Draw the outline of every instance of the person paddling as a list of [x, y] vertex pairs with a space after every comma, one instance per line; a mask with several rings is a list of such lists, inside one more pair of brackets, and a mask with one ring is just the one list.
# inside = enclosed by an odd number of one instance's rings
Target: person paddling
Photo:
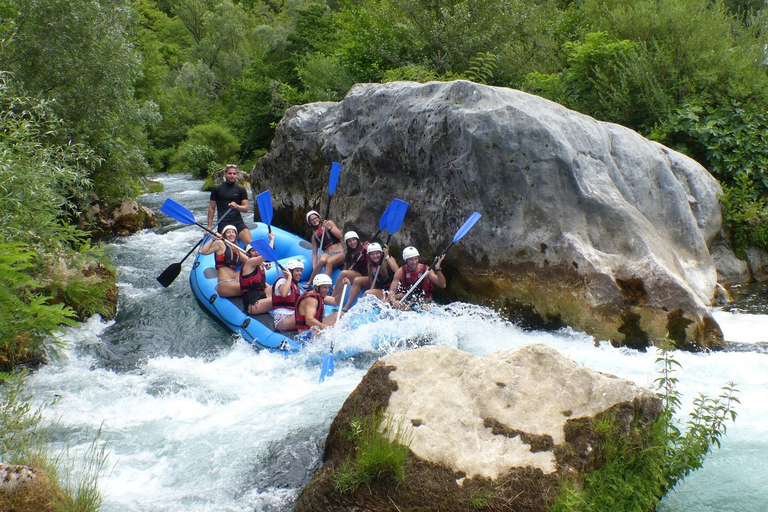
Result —
[[299, 283], [305, 266], [301, 260], [291, 260], [286, 263], [285, 267], [284, 276], [278, 279], [272, 286], [272, 305], [274, 317], [274, 325], [276, 331], [286, 331], [295, 329], [295, 315], [296, 303], [301, 294]]
[[[218, 275], [218, 283], [216, 287], [217, 293], [223, 297], [233, 297], [241, 295], [240, 285], [237, 270], [242, 260], [247, 259], [240, 250], [234, 248], [237, 242], [237, 228], [233, 225], [228, 225], [223, 228], [221, 234], [217, 233], [210, 237], [200, 249], [200, 253], [204, 255], [215, 253], [215, 265]], [[230, 242], [228, 245], [224, 240]]]
[[[334, 312], [331, 316], [325, 317], [325, 304], [336, 305], [338, 301], [332, 297], [327, 296], [333, 280], [327, 274], [318, 274], [313, 280], [311, 289], [303, 293], [298, 299], [295, 312], [295, 328], [301, 332], [311, 331], [316, 332], [335, 325], [338, 312]], [[343, 284], [347, 285], [350, 281], [346, 280]]]
[[[354, 283], [354, 280], [359, 277], [368, 275], [368, 261], [366, 249], [369, 243], [368, 241], [361, 244], [358, 234], [354, 231], [348, 231], [344, 236], [344, 241], [346, 248], [344, 263], [344, 268], [338, 276], [337, 281], [341, 282], [345, 278]], [[333, 296], [337, 299], [339, 299], [344, 287], [339, 286], [334, 288]]]
[[385, 245], [383, 249], [380, 244], [375, 242], [368, 245], [366, 250], [368, 263], [367, 264], [366, 275], [358, 277], [353, 280], [348, 299], [343, 309], [344, 312], [348, 311], [358, 296], [361, 290], [365, 290], [364, 295], [374, 295], [381, 300], [385, 298], [384, 293], [389, 291], [389, 287], [394, 278], [394, 275], [398, 269], [395, 259], [390, 257], [388, 246]]
[[[312, 210], [306, 214], [306, 218], [307, 222], [313, 230], [312, 241], [312, 258], [313, 270], [309, 281], [313, 282], [315, 276], [322, 272], [330, 277], [334, 268], [342, 265], [344, 258], [344, 250], [341, 243], [342, 236], [342, 232], [334, 222], [326, 219], [322, 220], [318, 212]], [[318, 255], [318, 249], [322, 249], [323, 254]]]
[[252, 241], [252, 235], [245, 223], [241, 214], [249, 210], [248, 194], [244, 187], [237, 185], [238, 174], [239, 170], [235, 164], [229, 164], [225, 167], [224, 176], [224, 182], [216, 186], [211, 190], [207, 220], [207, 226], [210, 231], [213, 225], [214, 212], [216, 211], [219, 221], [218, 231], [222, 233], [223, 216], [230, 208], [234, 209], [226, 218], [227, 224], [235, 226], [240, 240], [246, 245]]
[[[429, 265], [419, 262], [419, 252], [414, 246], [408, 246], [403, 251], [404, 265], [395, 272], [390, 288], [390, 292], [393, 306], [403, 309], [419, 309], [423, 304], [433, 302], [433, 287], [445, 288], [447, 283], [441, 267], [445, 252], [437, 259], [434, 270], [430, 270]], [[407, 292], [421, 277], [425, 272], [429, 272], [407, 300], [414, 306], [411, 306], [399, 302]]]

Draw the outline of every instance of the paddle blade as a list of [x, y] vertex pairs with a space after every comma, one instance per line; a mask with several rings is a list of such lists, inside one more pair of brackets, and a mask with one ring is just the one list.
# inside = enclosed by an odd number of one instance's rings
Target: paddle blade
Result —
[[161, 208], [162, 212], [171, 217], [184, 224], [194, 224], [196, 221], [193, 213], [182, 205], [176, 202], [172, 198], [167, 198]]
[[178, 276], [180, 273], [182, 266], [180, 263], [173, 263], [165, 269], [161, 275], [157, 277], [157, 280], [162, 286], [167, 288]]
[[478, 212], [474, 212], [467, 220], [457, 232], [453, 240], [453, 244], [454, 243], [460, 240], [474, 225], [482, 216]]
[[409, 204], [402, 200], [395, 198], [390, 205], [391, 211], [390, 215], [388, 219], [386, 228], [390, 236], [400, 229], [408, 208]]
[[266, 224], [271, 225], [273, 217], [273, 208], [270, 190], [266, 190], [258, 195], [256, 199], [260, 217], [262, 222]]
[[333, 195], [336, 189], [338, 182], [341, 168], [341, 164], [337, 162], [333, 162], [332, 164], [330, 177], [329, 184], [329, 195]]
[[279, 256], [277, 252], [270, 246], [268, 242], [262, 239], [255, 239], [250, 242], [251, 247], [255, 248], [258, 253], [262, 256], [268, 261], [276, 262], [279, 260]]
[[319, 382], [324, 382], [325, 378], [328, 377], [333, 376], [335, 368], [334, 367], [334, 359], [332, 354], [329, 354], [324, 357], [321, 368], [321, 373], [319, 378]]

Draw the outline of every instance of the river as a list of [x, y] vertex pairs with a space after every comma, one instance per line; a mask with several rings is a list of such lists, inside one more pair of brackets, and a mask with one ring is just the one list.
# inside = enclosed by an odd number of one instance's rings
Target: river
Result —
[[[75, 455], [83, 453], [100, 427], [109, 457], [109, 467], [99, 480], [105, 496], [103, 512], [209, 512], [292, 511], [300, 489], [320, 465], [324, 438], [333, 417], [375, 359], [388, 352], [407, 348], [414, 340], [454, 347], [481, 355], [534, 342], [550, 345], [581, 364], [649, 387], [657, 374], [656, 353], [617, 348], [568, 329], [553, 333], [525, 331], [501, 319], [490, 309], [460, 303], [417, 318], [408, 317], [370, 324], [370, 333], [389, 339], [376, 350], [370, 347], [354, 359], [337, 360], [335, 375], [320, 384], [318, 359], [329, 350], [332, 335], [337, 349], [366, 343], [367, 333], [351, 336], [342, 324], [301, 354], [288, 357], [253, 350], [250, 345], [232, 336], [199, 309], [187, 283], [190, 257], [176, 281], [166, 290], [154, 280], [170, 263], [179, 261], [202, 235], [198, 228], [181, 225], [159, 213], [163, 227], [113, 241], [107, 247], [118, 267], [120, 300], [117, 318], [107, 323], [95, 318], [63, 334], [71, 343], [60, 361], [46, 366], [29, 378], [32, 391], [40, 402], [58, 398], [46, 411], [46, 418], [56, 421], [56, 438]], [[731, 349], [710, 354], [674, 353], [682, 368], [678, 374], [686, 410], [699, 392], [715, 397], [729, 380], [740, 390], [737, 421], [730, 425], [720, 448], [708, 456], [703, 469], [692, 474], [662, 501], [659, 511], [763, 511], [768, 504], [768, 319], [764, 289], [739, 288], [737, 308], [715, 312]], [[199, 191], [201, 183], [186, 176], [161, 176], [165, 191], [140, 197], [142, 202], [157, 212], [165, 197], [172, 197], [195, 212], [199, 221], [204, 221], [209, 196]]]

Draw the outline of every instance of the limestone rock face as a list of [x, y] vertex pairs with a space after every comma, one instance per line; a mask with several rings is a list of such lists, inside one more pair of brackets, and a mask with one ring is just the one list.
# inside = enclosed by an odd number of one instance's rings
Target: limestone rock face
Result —
[[290, 108], [278, 126], [270, 152], [257, 163], [251, 175], [255, 193], [271, 188], [277, 224], [304, 228], [304, 214], [310, 209], [325, 210], [330, 162], [340, 161], [343, 170], [333, 198], [330, 217], [345, 231], [351, 229], [370, 236], [391, 199], [396, 196], [411, 204], [404, 223], [393, 239], [393, 253], [407, 245], [415, 245], [426, 259], [442, 250], [474, 209], [484, 216], [449, 254], [445, 262], [451, 296], [528, 312], [545, 323], [568, 325], [620, 345], [642, 348], [667, 335], [689, 348], [721, 345], [723, 335], [709, 312], [718, 276], [708, 245], [721, 231], [720, 186], [706, 170], [690, 158], [651, 141], [622, 126], [601, 122], [539, 97], [514, 90], [458, 81], [422, 84], [406, 82], [355, 85], [342, 102], [309, 104]]
[[[296, 511], [333, 510], [393, 510], [389, 498], [402, 510], [468, 510], [472, 497], [487, 493], [489, 510], [500, 510], [513, 498], [520, 506], [513, 510], [544, 510], [553, 498], [560, 478], [576, 476], [594, 465], [600, 441], [588, 427], [590, 419], [602, 414], [613, 414], [620, 432], [626, 434], [637, 428], [648, 428], [661, 411], [661, 403], [654, 393], [627, 381], [584, 368], [545, 345], [534, 344], [481, 357], [445, 347], [430, 347], [388, 355], [376, 363], [346, 402], [331, 427], [325, 450], [326, 462], [301, 495]], [[334, 493], [333, 474], [354, 451], [348, 441], [349, 423], [354, 418], [380, 406], [392, 432], [400, 432], [401, 439], [409, 439], [412, 456], [405, 479], [395, 486], [373, 486], [355, 493]], [[438, 503], [450, 502], [453, 506], [443, 509]]]
[[80, 220], [79, 227], [91, 231], [97, 237], [114, 235], [125, 236], [135, 233], [143, 229], [160, 226], [152, 210], [139, 203], [134, 199], [128, 198], [116, 207], [103, 209], [98, 203], [91, 206]]

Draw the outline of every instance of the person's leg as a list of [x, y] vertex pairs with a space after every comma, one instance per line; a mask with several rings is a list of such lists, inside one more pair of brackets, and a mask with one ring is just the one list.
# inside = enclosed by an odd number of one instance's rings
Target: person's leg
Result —
[[277, 313], [276, 316], [275, 331], [289, 331], [295, 329], [295, 314], [279, 314], [279, 319]]
[[316, 264], [313, 268], [313, 270], [308, 282], [311, 285], [315, 276], [325, 267], [328, 259], [328, 255], [324, 253], [320, 255]]
[[370, 276], [361, 276], [354, 279], [351, 287], [348, 291], [346, 302], [342, 307], [344, 311], [348, 311], [351, 307], [355, 300], [358, 296], [361, 290], [367, 288], [370, 284]]
[[383, 300], [383, 293], [381, 289], [371, 289], [364, 292], [364, 295], [373, 295], [377, 297], [378, 299]]
[[218, 283], [216, 287], [217, 293], [222, 297], [234, 297], [241, 296], [242, 292], [240, 288], [239, 280], [236, 278], [230, 279], [223, 280]]
[[[351, 281], [355, 278], [360, 276], [359, 272], [352, 270], [344, 270], [338, 275], [340, 276], [336, 279], [336, 283], [342, 283], [345, 278], [347, 278]], [[332, 296], [338, 300], [340, 297], [344, 286], [334, 286], [333, 292]]]
[[263, 298], [250, 305], [248, 308], [248, 314], [253, 316], [269, 312], [272, 308], [272, 302], [271, 298]]
[[243, 243], [245, 245], [249, 244], [253, 239], [252, 234], [249, 228], [245, 227], [238, 233], [238, 237]]
[[331, 276], [334, 268], [342, 265], [344, 261], [345, 254], [341, 251], [340, 253], [329, 255], [326, 262], [325, 269], [325, 273], [330, 276]]

